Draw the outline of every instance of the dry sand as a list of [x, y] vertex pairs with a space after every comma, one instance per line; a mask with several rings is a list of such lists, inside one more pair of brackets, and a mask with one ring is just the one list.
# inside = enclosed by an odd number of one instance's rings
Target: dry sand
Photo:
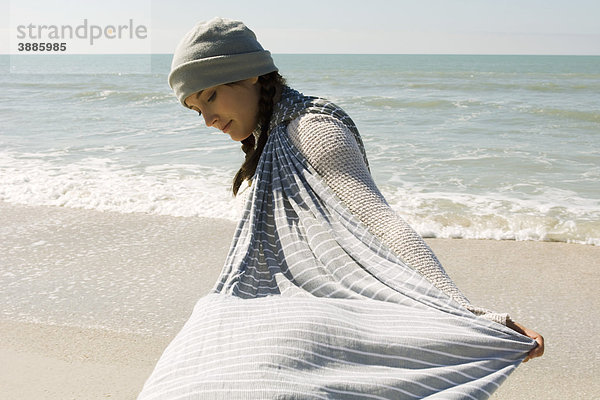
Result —
[[[188, 317], [197, 299], [211, 288], [219, 273], [229, 246], [235, 224], [221, 220], [110, 213], [59, 208], [19, 206], [0, 203], [0, 283], [3, 293], [0, 301], [0, 399], [134, 399], [164, 348]], [[433, 239], [428, 241], [450, 274], [474, 304], [510, 313], [514, 319], [543, 334], [548, 342], [545, 356], [520, 366], [494, 395], [493, 399], [600, 399], [600, 295], [600, 247], [559, 243]]]

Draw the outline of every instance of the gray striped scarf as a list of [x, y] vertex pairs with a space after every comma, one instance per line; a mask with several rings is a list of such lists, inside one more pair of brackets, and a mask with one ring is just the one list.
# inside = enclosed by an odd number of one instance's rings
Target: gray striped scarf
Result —
[[220, 278], [212, 292], [198, 301], [189, 320], [165, 351], [145, 385], [140, 399], [486, 399], [519, 364], [535, 342], [504, 326], [475, 316], [408, 267], [376, 237], [342, 204], [287, 137], [286, 123], [304, 113], [324, 113], [341, 119], [360, 140], [355, 126], [342, 110], [330, 103], [286, 90], [275, 111], [270, 135], [257, 169], [252, 189]]

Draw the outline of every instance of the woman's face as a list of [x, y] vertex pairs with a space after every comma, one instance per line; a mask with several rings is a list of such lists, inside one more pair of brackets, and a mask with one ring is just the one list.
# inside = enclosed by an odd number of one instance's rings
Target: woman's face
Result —
[[238, 82], [214, 86], [188, 96], [185, 100], [186, 106], [198, 112], [203, 116], [208, 127], [214, 127], [230, 135], [231, 139], [235, 141], [242, 141], [251, 135], [258, 123], [258, 106], [260, 95], [260, 87], [257, 76]]

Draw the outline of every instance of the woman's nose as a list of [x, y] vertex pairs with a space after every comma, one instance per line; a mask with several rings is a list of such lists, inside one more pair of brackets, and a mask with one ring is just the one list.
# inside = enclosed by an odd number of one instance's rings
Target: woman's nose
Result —
[[214, 127], [218, 120], [216, 114], [209, 114], [203, 113], [204, 120], [207, 127]]
[[218, 121], [218, 115], [210, 110], [204, 110], [201, 114], [203, 117], [205, 121], [206, 126], [209, 127], [213, 127]]

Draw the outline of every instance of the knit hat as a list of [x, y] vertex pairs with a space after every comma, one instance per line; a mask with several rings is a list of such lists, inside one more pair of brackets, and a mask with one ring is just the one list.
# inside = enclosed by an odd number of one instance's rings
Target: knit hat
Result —
[[255, 34], [241, 22], [220, 18], [215, 18], [209, 21], [199, 23], [185, 35], [178, 45], [174, 53], [168, 81], [176, 96], [183, 105], [187, 107], [184, 102], [189, 95], [213, 86], [234, 82], [269, 73], [278, 70], [273, 62], [270, 52], [265, 50], [257, 40]]

